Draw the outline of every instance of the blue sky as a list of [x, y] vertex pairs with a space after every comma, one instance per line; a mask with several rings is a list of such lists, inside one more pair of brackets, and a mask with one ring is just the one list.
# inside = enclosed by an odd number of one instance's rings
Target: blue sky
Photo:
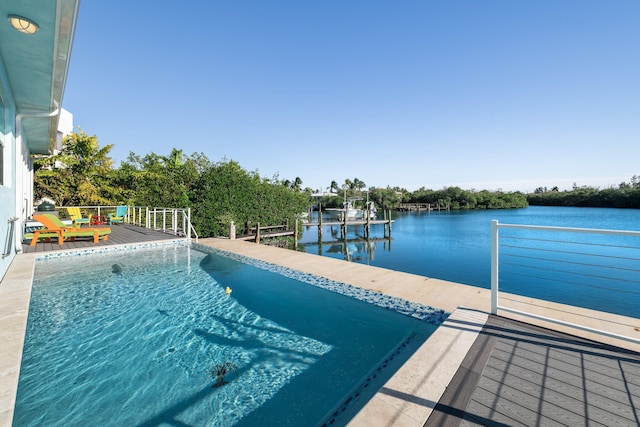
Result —
[[452, 185], [479, 190], [531, 191], [540, 186], [570, 188], [573, 184], [606, 187], [640, 174], [640, 0], [388, 0], [309, 0], [103, 1], [82, 1], [63, 104], [74, 116], [74, 123], [103, 144], [113, 144], [112, 156], [118, 165], [130, 153], [168, 155], [173, 147], [187, 154], [203, 152], [211, 161], [232, 160], [266, 178], [302, 179], [304, 186], [323, 190], [333, 181], [358, 178], [369, 186], [437, 189]]

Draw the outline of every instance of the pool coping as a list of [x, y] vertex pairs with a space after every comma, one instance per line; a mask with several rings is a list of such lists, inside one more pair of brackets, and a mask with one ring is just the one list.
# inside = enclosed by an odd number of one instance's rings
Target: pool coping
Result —
[[366, 427], [377, 425], [423, 426], [461, 365], [490, 315], [474, 309], [458, 308], [449, 317], [375, 394], [347, 425], [351, 427]]

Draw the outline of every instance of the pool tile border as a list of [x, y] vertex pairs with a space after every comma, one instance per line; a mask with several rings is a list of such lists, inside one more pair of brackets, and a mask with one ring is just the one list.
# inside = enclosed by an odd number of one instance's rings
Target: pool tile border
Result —
[[146, 249], [157, 248], [163, 246], [189, 246], [188, 240], [184, 239], [176, 239], [174, 240], [168, 240], [146, 243], [127, 244], [95, 248], [77, 249], [73, 249], [55, 252], [44, 253], [36, 255], [35, 260], [39, 261], [51, 259], [57, 259], [67, 257], [72, 257], [88, 255], [122, 252], [125, 251]]
[[148, 243], [128, 244], [95, 248], [88, 248], [77, 250], [69, 250], [40, 254], [35, 257], [35, 261], [100, 254], [121, 252], [133, 250], [150, 249], [165, 246], [181, 246], [190, 247], [208, 253], [213, 253], [303, 282], [394, 311], [436, 325], [442, 324], [448, 317], [450, 313], [440, 309], [384, 294], [376, 291], [355, 286], [275, 264], [193, 242], [189, 242], [185, 239], [174, 239], [170, 240]]
[[439, 326], [449, 317], [450, 313], [440, 309], [388, 295], [372, 290], [362, 288], [345, 283], [307, 273], [249, 257], [215, 248], [197, 243], [192, 243], [193, 248], [201, 251], [215, 254], [244, 263], [300, 281], [375, 305]]

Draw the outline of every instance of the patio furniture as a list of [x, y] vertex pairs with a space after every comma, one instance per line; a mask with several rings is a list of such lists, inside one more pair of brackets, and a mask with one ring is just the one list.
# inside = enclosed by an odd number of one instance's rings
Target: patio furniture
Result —
[[90, 221], [90, 225], [103, 225], [107, 224], [107, 220], [105, 216], [101, 215], [94, 215], [96, 216], [91, 216]]
[[115, 214], [108, 214], [109, 225], [111, 225], [115, 223], [124, 223], [124, 218], [127, 212], [128, 206], [117, 206]]
[[83, 217], [82, 215], [79, 207], [66, 207], [67, 211], [70, 217], [73, 221], [74, 226], [78, 226], [79, 227], [83, 224], [90, 224], [92, 216], [90, 215], [87, 217]]
[[111, 229], [107, 227], [95, 228], [67, 228], [55, 215], [47, 214], [34, 214], [34, 219], [43, 224], [43, 228], [38, 230], [34, 230], [30, 246], [35, 246], [40, 237], [51, 237], [56, 236], [58, 239], [58, 244], [61, 245], [67, 240], [74, 241], [76, 237], [93, 237], [93, 242], [98, 243], [99, 239], [108, 240], [108, 236], [111, 232]]

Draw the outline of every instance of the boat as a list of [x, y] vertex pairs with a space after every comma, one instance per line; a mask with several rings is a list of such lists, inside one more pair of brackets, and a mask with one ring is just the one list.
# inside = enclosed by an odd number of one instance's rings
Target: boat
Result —
[[368, 214], [370, 220], [375, 220], [377, 215], [377, 209], [374, 202], [372, 201], [367, 201], [366, 205], [365, 214], [365, 215]]
[[366, 220], [368, 214], [369, 219], [376, 219], [377, 210], [375, 206], [374, 202], [367, 202], [367, 209], [354, 208], [352, 199], [343, 203], [344, 208], [328, 208], [323, 211], [330, 215], [332, 219], [336, 219], [342, 221], [346, 218], [347, 221], [356, 220]]

